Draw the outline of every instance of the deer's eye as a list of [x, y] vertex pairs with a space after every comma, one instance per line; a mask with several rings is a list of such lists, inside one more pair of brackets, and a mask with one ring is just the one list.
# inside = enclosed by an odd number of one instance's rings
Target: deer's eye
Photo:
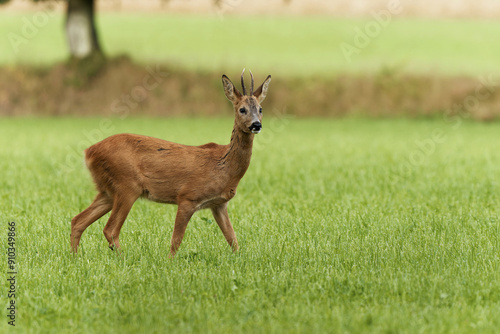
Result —
[[241, 114], [246, 114], [246, 109], [244, 108], [240, 108], [239, 111]]
[[262, 107], [259, 108], [259, 113], [263, 114], [262, 113]]

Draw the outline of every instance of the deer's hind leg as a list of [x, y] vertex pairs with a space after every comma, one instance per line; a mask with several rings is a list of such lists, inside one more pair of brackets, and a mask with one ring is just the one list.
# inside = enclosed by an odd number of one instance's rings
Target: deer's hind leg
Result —
[[128, 215], [134, 203], [138, 197], [132, 194], [128, 194], [124, 195], [115, 195], [114, 201], [111, 214], [109, 219], [107, 223], [104, 228], [103, 232], [109, 244], [110, 249], [120, 248], [119, 239], [119, 235], [124, 222]]
[[91, 205], [86, 209], [72, 219], [71, 224], [71, 243], [73, 252], [76, 253], [80, 242], [81, 236], [87, 227], [107, 213], [112, 209], [113, 204], [113, 200], [105, 193], [101, 191], [96, 197]]

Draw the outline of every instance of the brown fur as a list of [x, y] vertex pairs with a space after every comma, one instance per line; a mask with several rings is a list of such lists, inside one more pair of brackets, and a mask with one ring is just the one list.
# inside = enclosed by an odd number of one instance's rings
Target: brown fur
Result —
[[[199, 146], [188, 146], [146, 136], [130, 134], [117, 134], [93, 145], [85, 151], [85, 160], [99, 192], [94, 201], [89, 207], [72, 219], [71, 226], [71, 239], [72, 249], [76, 254], [83, 231], [92, 223], [111, 210], [111, 215], [103, 231], [111, 249], [115, 247], [119, 248], [119, 236], [121, 228], [134, 202], [140, 197], [162, 203], [177, 204], [178, 208], [171, 243], [170, 255], [174, 256], [180, 246], [188, 223], [191, 217], [197, 210], [210, 208], [218, 225], [234, 251], [238, 250], [238, 242], [227, 212], [227, 202], [235, 196], [238, 183], [245, 173], [250, 163], [254, 135], [250, 129], [255, 122], [261, 123], [260, 103], [264, 100], [271, 77], [269, 76], [253, 95], [247, 96], [240, 93], [225, 75], [222, 78], [226, 97], [234, 104], [235, 120], [230, 143], [226, 145], [211, 143]], [[245, 108], [246, 113], [240, 113], [240, 108]]]

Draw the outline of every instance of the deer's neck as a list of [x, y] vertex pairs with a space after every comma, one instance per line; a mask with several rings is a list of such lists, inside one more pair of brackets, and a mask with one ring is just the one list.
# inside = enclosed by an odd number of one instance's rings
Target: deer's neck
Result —
[[230, 143], [219, 162], [219, 165], [228, 172], [232, 179], [236, 179], [238, 181], [242, 178], [249, 166], [251, 158], [254, 135], [239, 131], [235, 123], [232, 134]]

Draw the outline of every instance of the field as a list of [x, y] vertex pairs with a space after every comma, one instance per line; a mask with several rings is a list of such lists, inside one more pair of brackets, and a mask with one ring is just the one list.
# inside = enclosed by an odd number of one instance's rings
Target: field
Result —
[[[500, 21], [462, 20], [403, 19], [393, 16], [369, 37], [366, 46], [355, 42], [358, 34], [377, 22], [373, 17], [360, 18], [249, 16], [200, 16], [152, 14], [145, 15], [101, 13], [98, 17], [97, 22], [104, 51], [110, 56], [128, 54], [136, 61], [149, 64], [166, 63], [190, 70], [210, 71], [241, 71], [242, 64], [255, 71], [269, 71], [280, 76], [329, 77], [344, 73], [364, 73], [377, 72], [383, 67], [415, 73], [476, 76], [499, 72], [497, 56], [500, 52], [500, 44], [496, 44]], [[0, 65], [25, 64], [42, 66], [65, 60], [68, 55], [63, 29], [64, 21], [62, 16], [54, 13], [45, 15], [29, 34], [23, 34], [29, 22], [35, 22], [36, 13], [21, 14], [9, 13], [0, 13], [0, 31], [5, 32], [6, 38], [0, 39]], [[347, 59], [340, 48], [344, 42], [360, 50]], [[15, 34], [24, 39], [15, 48], [11, 45], [8, 33]]]
[[[0, 167], [2, 239], [6, 250], [7, 221], [16, 221], [18, 277], [17, 294], [18, 315], [16, 332], [31, 333], [133, 333], [138, 332], [249, 333], [390, 333], [496, 333], [500, 327], [500, 256], [499, 193], [500, 157], [497, 144], [500, 125], [444, 120], [372, 120], [349, 118], [341, 120], [274, 118], [267, 112], [262, 133], [257, 136], [251, 166], [239, 186], [237, 195], [230, 203], [230, 215], [241, 245], [241, 252], [233, 255], [208, 211], [200, 211], [192, 218], [178, 256], [171, 261], [167, 255], [176, 207], [143, 201], [136, 202], [121, 233], [122, 255], [109, 250], [102, 232], [106, 217], [92, 225], [83, 235], [81, 252], [75, 257], [70, 252], [70, 219], [90, 203], [95, 193], [90, 177], [82, 164], [81, 149], [102, 137], [121, 132], [141, 133], [189, 144], [229, 141], [232, 118], [175, 119], [128, 118], [124, 120], [110, 119], [112, 128], [103, 130], [99, 119], [61, 118], [1, 119]], [[0, 324], [0, 332], [7, 332], [6, 318]], [[7, 284], [4, 280], [2, 294], [6, 294]], [[6, 263], [4, 250], [0, 261]]]

